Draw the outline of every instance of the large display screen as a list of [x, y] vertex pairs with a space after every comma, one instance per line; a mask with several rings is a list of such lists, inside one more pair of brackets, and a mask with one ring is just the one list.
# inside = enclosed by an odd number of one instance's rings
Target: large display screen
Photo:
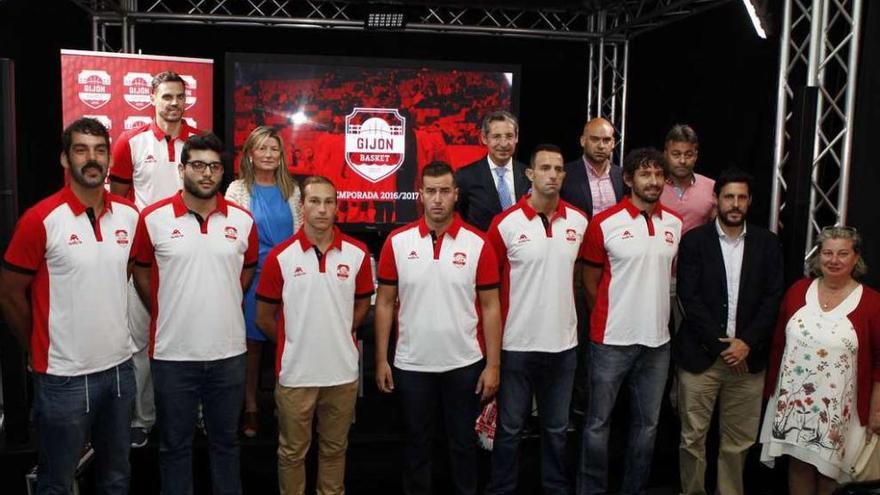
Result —
[[226, 63], [227, 141], [233, 143], [236, 172], [242, 147], [250, 132], [258, 125], [273, 126], [283, 137], [288, 167], [295, 176], [324, 175], [335, 183], [338, 193], [338, 221], [350, 228], [386, 230], [415, 219], [419, 213], [417, 184], [421, 169], [431, 161], [442, 160], [457, 168], [482, 158], [486, 149], [480, 142], [479, 124], [484, 114], [497, 109], [516, 111], [519, 67], [465, 63], [329, 57], [288, 57], [276, 55], [228, 54]]

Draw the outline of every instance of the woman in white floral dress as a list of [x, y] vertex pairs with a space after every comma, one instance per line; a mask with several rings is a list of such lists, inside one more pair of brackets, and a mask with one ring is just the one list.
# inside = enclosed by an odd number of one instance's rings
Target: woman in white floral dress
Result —
[[767, 375], [767, 392], [772, 393], [765, 416], [760, 439], [762, 445], [761, 460], [772, 467], [776, 457], [789, 456], [789, 490], [792, 495], [831, 493], [839, 483], [852, 481], [852, 469], [872, 434], [880, 431], [880, 294], [855, 280], [867, 271], [861, 256], [861, 237], [850, 227], [830, 227], [821, 231], [816, 251], [809, 261], [812, 278], [799, 280], [787, 291], [780, 313]]

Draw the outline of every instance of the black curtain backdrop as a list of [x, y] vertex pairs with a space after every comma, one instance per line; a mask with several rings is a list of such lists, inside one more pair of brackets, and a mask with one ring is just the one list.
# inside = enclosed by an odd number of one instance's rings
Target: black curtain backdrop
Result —
[[754, 200], [749, 215], [751, 221], [766, 226], [768, 222], [774, 135], [775, 102], [779, 46], [778, 38], [763, 40], [757, 36], [741, 2], [729, 2], [723, 6], [638, 37], [631, 43], [626, 148], [649, 145], [662, 149], [667, 131], [676, 123], [692, 124], [700, 139], [700, 155], [695, 171], [713, 178], [723, 169], [735, 165], [755, 176]]
[[869, 272], [866, 280], [869, 285], [875, 288], [880, 287], [880, 214], [873, 200], [880, 184], [880, 168], [877, 164], [877, 151], [873, 149], [873, 140], [877, 138], [877, 131], [880, 127], [880, 2], [862, 2], [865, 8], [858, 80], [851, 167], [851, 182], [848, 201], [849, 213], [848, 223], [858, 229], [865, 241], [865, 247], [863, 255], [869, 266]]
[[[635, 39], [631, 44], [627, 138], [627, 148], [647, 145], [662, 146], [663, 136], [672, 124], [683, 121], [694, 125], [702, 137], [700, 172], [712, 176], [732, 162], [758, 175], [758, 191], [769, 191], [774, 89], [778, 42], [758, 39], [740, 2], [731, 3]], [[568, 160], [581, 154], [578, 139], [586, 114], [588, 48], [585, 43], [483, 36], [377, 33], [332, 30], [144, 24], [137, 27], [137, 48], [148, 54], [211, 58], [215, 60], [215, 91], [214, 130], [223, 137], [224, 54], [230, 52], [362, 56], [520, 64], [522, 70], [520, 105], [521, 130], [519, 159], [527, 159], [531, 147], [547, 141], [561, 145]], [[59, 77], [61, 48], [91, 49], [91, 26], [85, 13], [68, 2], [33, 2], [13, 0], [0, 3], [0, 55], [16, 60], [19, 140], [19, 184], [21, 205], [25, 208], [61, 185], [62, 175], [58, 160], [61, 126]], [[766, 200], [759, 198], [753, 219], [766, 224]]]

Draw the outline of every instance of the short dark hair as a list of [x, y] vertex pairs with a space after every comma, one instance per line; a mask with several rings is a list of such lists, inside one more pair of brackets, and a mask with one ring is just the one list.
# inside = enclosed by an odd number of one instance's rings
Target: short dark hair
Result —
[[180, 75], [175, 72], [171, 71], [164, 71], [159, 73], [152, 79], [151, 84], [151, 92], [154, 93], [160, 84], [167, 82], [177, 82], [182, 84], [186, 89], [186, 82]]
[[630, 151], [624, 158], [622, 170], [624, 176], [633, 177], [637, 169], [644, 167], [657, 166], [662, 168], [664, 176], [668, 176], [669, 168], [667, 163], [662, 153], [658, 150], [652, 147], [646, 147]]
[[189, 160], [191, 151], [214, 151], [223, 158], [223, 143], [216, 135], [210, 132], [204, 132], [204, 133], [190, 136], [186, 141], [181, 152], [181, 163], [186, 164]]
[[448, 174], [453, 176], [453, 185], [456, 185], [454, 172], [452, 168], [448, 163], [441, 161], [433, 161], [422, 169], [421, 184], [424, 184], [424, 177], [441, 177]]
[[319, 184], [323, 184], [331, 186], [335, 193], [336, 189], [335, 184], [328, 178], [324, 176], [318, 175], [307, 176], [302, 182], [301, 189], [301, 201], [305, 201], [306, 192], [306, 188], [308, 185]]
[[699, 142], [697, 134], [692, 127], [686, 124], [675, 124], [666, 135], [665, 142], [684, 142], [692, 144], [697, 148], [699, 148]]
[[485, 115], [481, 124], [481, 135], [488, 135], [490, 125], [494, 122], [505, 121], [509, 122], [513, 125], [515, 133], [519, 136], [519, 126], [517, 117], [510, 112], [505, 110], [495, 110]]
[[66, 155], [69, 153], [72, 143], [72, 137], [73, 133], [85, 134], [94, 136], [103, 137], [108, 147], [110, 146], [110, 140], [108, 131], [104, 125], [96, 119], [84, 117], [76, 120], [65, 128], [62, 135], [62, 148]]
[[533, 168], [535, 164], [535, 160], [538, 153], [543, 152], [548, 152], [557, 153], [561, 156], [563, 155], [562, 151], [560, 147], [554, 144], [550, 143], [543, 143], [536, 146], [531, 153], [528, 165], [527, 164], [528, 168]]
[[749, 196], [753, 195], [752, 194], [753, 177], [742, 169], [735, 167], [729, 167], [721, 172], [714, 184], [714, 192], [717, 197], [720, 193], [721, 189], [726, 185], [730, 183], [743, 183], [747, 184]]

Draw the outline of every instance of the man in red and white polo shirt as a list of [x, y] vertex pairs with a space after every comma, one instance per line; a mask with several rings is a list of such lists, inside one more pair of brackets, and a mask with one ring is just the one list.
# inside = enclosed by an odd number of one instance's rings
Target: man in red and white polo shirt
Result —
[[[125, 132], [115, 141], [112, 152], [113, 163], [110, 173], [111, 193], [131, 198], [140, 209], [173, 195], [182, 188], [178, 167], [179, 157], [187, 137], [200, 133], [183, 119], [186, 99], [184, 78], [174, 72], [166, 71], [156, 75], [151, 82], [151, 103], [155, 109], [155, 117], [152, 123]], [[129, 287], [129, 325], [136, 348], [133, 358], [138, 389], [131, 426], [132, 447], [146, 446], [148, 434], [155, 422], [154, 394], [146, 348], [148, 339], [149, 313], [138, 298], [134, 286]]]
[[531, 414], [532, 396], [536, 396], [541, 425], [542, 464], [542, 485], [546, 494], [567, 494], [570, 485], [566, 471], [565, 455], [569, 408], [576, 366], [577, 324], [573, 280], [575, 267], [588, 222], [584, 213], [560, 199], [559, 192], [566, 174], [562, 152], [555, 144], [538, 145], [532, 154], [526, 173], [533, 190], [510, 209], [496, 216], [488, 230], [488, 237], [500, 261], [503, 326], [501, 387], [498, 396], [498, 421], [492, 456], [491, 480], [487, 489], [487, 494], [512, 494], [516, 492], [520, 438], [526, 419]]
[[109, 135], [101, 122], [83, 117], [64, 130], [61, 163], [69, 175], [69, 185], [27, 210], [19, 221], [4, 258], [4, 267], [0, 275], [0, 306], [5, 320], [27, 353], [34, 372], [34, 405], [39, 445], [38, 494], [69, 493], [81, 453], [89, 438], [95, 449], [97, 493], [128, 494], [130, 475], [128, 429], [136, 385], [131, 362], [132, 345], [126, 322], [126, 291], [130, 258], [139, 212], [129, 201], [106, 193], [103, 186], [110, 162]]
[[[369, 251], [363, 244], [344, 234], [333, 224], [336, 214], [336, 188], [327, 178], [312, 175], [303, 182], [303, 227], [292, 237], [275, 247], [267, 256], [257, 293], [257, 324], [269, 337], [278, 342], [276, 401], [278, 406], [279, 432], [278, 467], [281, 494], [304, 494], [306, 482], [304, 461], [311, 442], [312, 422], [317, 410], [319, 443], [318, 493], [344, 493], [345, 458], [350, 426], [353, 420], [358, 388], [358, 368], [359, 354], [354, 333], [367, 313], [374, 290]], [[276, 323], [276, 313], [280, 304], [282, 309], [280, 321]]]
[[677, 251], [682, 229], [682, 219], [659, 202], [667, 172], [667, 164], [660, 152], [650, 147], [631, 151], [624, 160], [622, 177], [632, 192], [617, 205], [595, 216], [589, 226], [580, 257], [585, 263], [583, 276], [588, 305], [591, 309], [590, 390], [589, 412], [584, 423], [581, 459], [578, 474], [578, 495], [607, 493], [608, 444], [611, 416], [619, 391], [624, 384], [629, 392], [632, 415], [621, 494], [642, 493], [649, 477], [661, 401], [669, 368], [670, 351], [669, 342], [670, 283], [672, 263]]
[[155, 109], [155, 119], [149, 124], [126, 131], [114, 143], [112, 155], [113, 163], [110, 173], [111, 191], [120, 196], [131, 196], [138, 207], [143, 208], [180, 190], [182, 184], [177, 168], [183, 146], [189, 136], [201, 133], [183, 119], [186, 103], [185, 80], [175, 72], [165, 71], [156, 75], [151, 82], [151, 103]]
[[[419, 196], [425, 212], [424, 218], [391, 232], [383, 247], [378, 268], [379, 287], [376, 304], [376, 380], [380, 391], [388, 393], [397, 390], [401, 400], [406, 439], [403, 484], [405, 494], [431, 493], [433, 420], [438, 405], [442, 410], [450, 452], [451, 480], [454, 494], [475, 494], [477, 489], [477, 448], [474, 427], [481, 401], [489, 400], [498, 388], [500, 349], [500, 306], [498, 296], [498, 265], [492, 248], [481, 232], [461, 220], [453, 211], [458, 192], [451, 167], [444, 162], [433, 162], [423, 169]], [[399, 297], [398, 332], [393, 374], [388, 361], [388, 343]]]
[[245, 329], [241, 308], [243, 291], [253, 276], [258, 254], [257, 230], [252, 216], [240, 206], [227, 202], [218, 191], [223, 174], [222, 143], [213, 133], [189, 137], [182, 150], [179, 171], [184, 183], [184, 190], [143, 210], [138, 226], [139, 239], [134, 277], [138, 293], [151, 311], [149, 349], [160, 431], [160, 455], [161, 492], [165, 494], [189, 494], [192, 489], [192, 439], [196, 424], [198, 405], [202, 403], [209, 444], [214, 494], [241, 494], [237, 425], [243, 400], [245, 368]]

